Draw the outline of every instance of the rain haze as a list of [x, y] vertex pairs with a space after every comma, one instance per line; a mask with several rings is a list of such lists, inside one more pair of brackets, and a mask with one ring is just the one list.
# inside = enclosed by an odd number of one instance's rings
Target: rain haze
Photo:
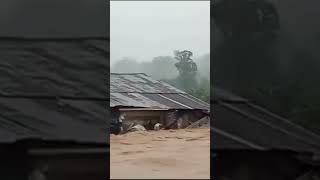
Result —
[[144, 1], [111, 1], [110, 16], [111, 25], [110, 30], [111, 42], [110, 46], [111, 54], [111, 64], [125, 57], [132, 58], [140, 62], [144, 61], [148, 61], [157, 56], [173, 56], [173, 50], [189, 50], [193, 52], [195, 57], [210, 53], [210, 1], [154, 1], [150, 2]]

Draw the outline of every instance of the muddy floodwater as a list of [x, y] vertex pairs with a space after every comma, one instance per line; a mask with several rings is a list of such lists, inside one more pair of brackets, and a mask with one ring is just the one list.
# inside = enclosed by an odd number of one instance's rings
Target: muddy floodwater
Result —
[[176, 178], [191, 179], [210, 179], [210, 129], [182, 129], [180, 130], [167, 130], [143, 132], [135, 132], [116, 136], [112, 135], [110, 138], [110, 171], [110, 178], [113, 179], [170, 179]]

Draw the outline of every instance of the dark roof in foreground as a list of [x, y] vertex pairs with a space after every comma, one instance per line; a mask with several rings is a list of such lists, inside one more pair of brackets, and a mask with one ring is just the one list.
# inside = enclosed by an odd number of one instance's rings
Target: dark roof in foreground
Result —
[[198, 99], [166, 83], [161, 81], [155, 80], [145, 74], [141, 73], [119, 74], [121, 73], [111, 73], [110, 78], [110, 107], [120, 106], [131, 107], [147, 108], [168, 109], [196, 109], [209, 110], [210, 108], [209, 104]]
[[[271, 150], [285, 150], [299, 152], [311, 152], [320, 153], [320, 136], [269, 111], [257, 105], [253, 104], [249, 101], [231, 94], [231, 93], [221, 89], [215, 92], [216, 98], [214, 98], [211, 106], [212, 110], [214, 124], [213, 124], [211, 136], [214, 150], [238, 149]], [[230, 94], [227, 97], [226, 94]]]
[[109, 56], [109, 40], [105, 38], [53, 39], [34, 39], [12, 38], [1, 38], [0, 44], [0, 143], [13, 143], [20, 140], [29, 139], [34, 139], [56, 141], [73, 141], [77, 143], [107, 143], [107, 131], [108, 133], [107, 112], [108, 98], [106, 97], [105, 78]]

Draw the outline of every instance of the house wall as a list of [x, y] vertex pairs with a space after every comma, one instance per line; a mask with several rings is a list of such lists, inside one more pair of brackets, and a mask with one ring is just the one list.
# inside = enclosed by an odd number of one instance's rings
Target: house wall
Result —
[[142, 111], [138, 110], [140, 111], [121, 111], [121, 113], [125, 113], [124, 127], [131, 123], [140, 124], [144, 126], [148, 129], [153, 129], [154, 124], [159, 123], [165, 124], [165, 120], [164, 116], [166, 112], [164, 111]]
[[60, 154], [50, 153], [54, 149], [46, 148], [45, 151], [50, 151], [49, 154], [38, 154], [30, 153], [31, 150], [22, 145], [14, 145], [0, 146], [0, 179], [3, 180], [68, 180], [72, 179], [81, 180], [90, 180], [109, 179], [109, 156], [106, 149], [102, 148], [98, 148], [98, 150], [91, 151], [90, 149], [83, 149], [72, 148], [71, 151], [83, 150], [87, 152], [82, 153], [74, 152]]
[[[149, 129], [153, 129], [153, 125], [157, 123], [161, 123], [165, 127], [166, 127], [172, 124], [173, 125], [169, 127], [174, 129], [179, 127], [178, 126], [176, 120], [176, 115], [174, 114], [174, 110], [159, 111], [153, 110], [148, 110], [144, 111], [140, 110], [134, 110], [130, 111], [121, 111], [121, 112], [126, 114], [125, 117], [125, 121], [129, 123], [135, 123], [143, 125]], [[180, 124], [181, 128], [184, 128], [190, 125], [191, 123], [196, 121], [202, 118], [204, 115], [200, 113], [195, 110], [178, 110], [180, 119], [178, 122]]]
[[212, 159], [211, 164], [212, 172], [212, 178], [216, 180], [258, 180], [293, 180], [306, 172], [309, 167], [306, 165], [293, 158], [290, 153], [263, 152], [258, 153], [254, 152], [247, 152], [223, 152], [217, 153], [216, 157]]
[[[172, 124], [174, 125], [170, 127], [173, 128], [178, 128], [179, 125], [180, 127], [181, 128], [185, 128], [189, 126], [191, 124], [197, 121], [206, 116], [206, 115], [199, 110], [179, 110], [178, 113], [179, 119], [177, 124]], [[168, 125], [175, 121], [177, 117], [172, 115], [171, 112], [167, 114], [166, 119]]]
[[22, 180], [26, 179], [27, 180], [28, 168], [27, 156], [23, 149], [8, 148], [4, 148], [0, 147], [0, 175], [1, 179], [6, 180]]
[[307, 172], [296, 179], [297, 180], [320, 180], [320, 167], [316, 167], [318, 168], [315, 168]]
[[32, 176], [32, 180], [68, 180], [72, 179], [81, 180], [88, 180], [109, 179], [109, 167], [106, 165], [109, 164], [109, 156], [105, 153], [101, 154], [97, 154], [91, 153], [93, 154], [73, 154], [42, 156], [36, 156], [30, 157], [30, 166], [32, 170], [29, 171], [29, 176]]

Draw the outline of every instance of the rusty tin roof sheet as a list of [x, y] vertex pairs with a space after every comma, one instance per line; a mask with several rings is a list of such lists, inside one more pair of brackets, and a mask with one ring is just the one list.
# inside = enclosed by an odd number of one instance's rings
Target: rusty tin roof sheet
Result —
[[151, 77], [143, 73], [133, 73], [127, 74], [111, 73], [110, 78], [110, 106], [113, 107], [118, 106], [133, 107], [150, 108], [173, 109], [200, 109], [209, 111], [210, 107], [208, 103], [202, 101], [190, 95], [185, 92], [174, 87], [164, 82], [152, 79]]

